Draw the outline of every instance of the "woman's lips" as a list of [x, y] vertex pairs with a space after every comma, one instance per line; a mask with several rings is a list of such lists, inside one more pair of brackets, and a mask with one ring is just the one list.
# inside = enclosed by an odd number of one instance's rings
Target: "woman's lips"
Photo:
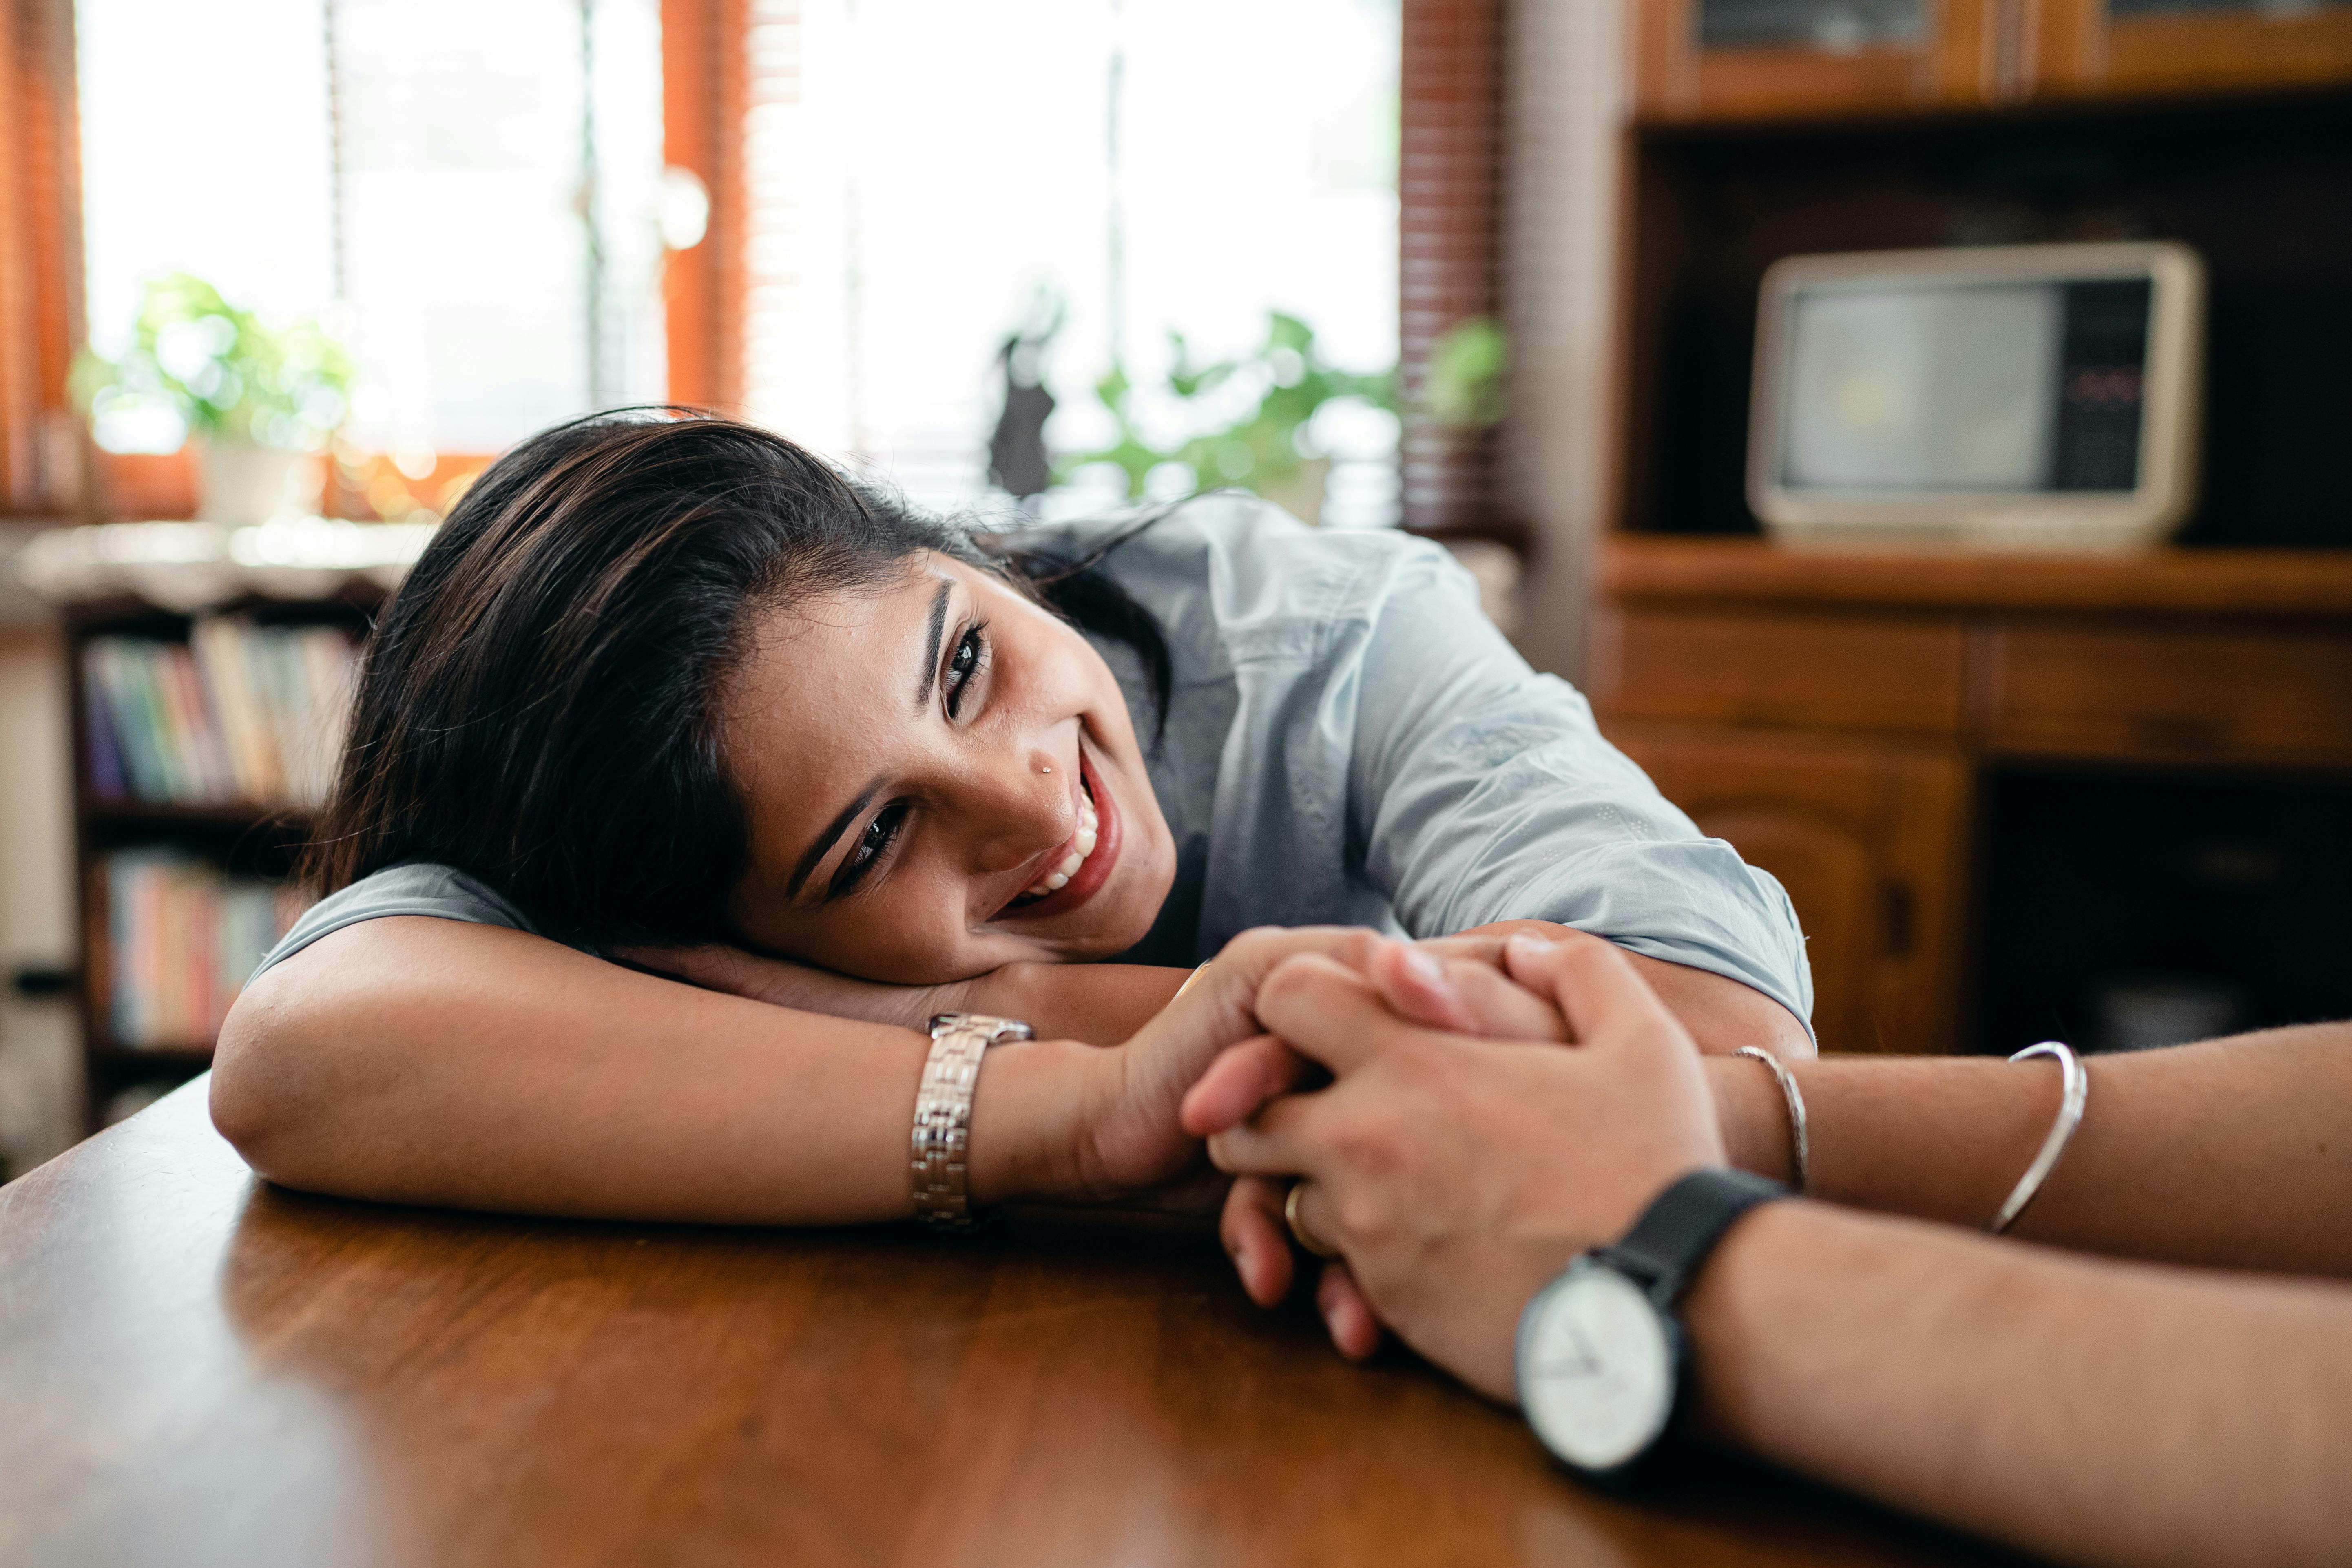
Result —
[[1119, 854], [1122, 841], [1122, 818], [1117, 803], [1081, 745], [1078, 763], [1086, 790], [1093, 801], [1097, 820], [1095, 847], [1064, 886], [1032, 901], [1015, 901], [1000, 910], [998, 921], [1045, 919], [1063, 914], [1085, 902], [1107, 881]]

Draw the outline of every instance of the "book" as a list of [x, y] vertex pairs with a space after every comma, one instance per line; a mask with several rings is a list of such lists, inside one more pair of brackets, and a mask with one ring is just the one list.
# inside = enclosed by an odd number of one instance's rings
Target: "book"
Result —
[[350, 637], [336, 627], [262, 626], [243, 616], [198, 616], [185, 643], [123, 637], [95, 637], [86, 646], [83, 677], [89, 709], [89, 772], [93, 791], [101, 799], [188, 805], [317, 805], [326, 798], [339, 761], [356, 668], [356, 650]]
[[210, 1046], [242, 984], [299, 914], [303, 900], [278, 883], [233, 875], [177, 847], [150, 847], [111, 853], [100, 862], [107, 894], [110, 962], [109, 1031], [117, 1042], [136, 1048]]

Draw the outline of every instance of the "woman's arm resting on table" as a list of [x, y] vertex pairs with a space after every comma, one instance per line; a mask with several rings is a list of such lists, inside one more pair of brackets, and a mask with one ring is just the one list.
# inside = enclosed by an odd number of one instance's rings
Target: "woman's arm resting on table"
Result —
[[[2288, 1028], [2158, 1050], [2087, 1058], [2088, 1095], [2081, 1127], [2011, 1234], [2084, 1251], [2205, 1266], [2352, 1276], [2352, 1023]], [[2061, 1078], [2055, 1062], [1956, 1058], [1835, 1058], [1792, 1066], [1808, 1110], [1811, 1194], [1826, 1201], [1982, 1227], [2031, 1162], [2058, 1112]], [[1787, 1109], [1769, 1072], [1752, 1060], [1707, 1064], [1734, 1162], [1783, 1180], [1790, 1176]]]
[[[291, 1186], [384, 1201], [607, 1217], [725, 1222], [835, 1223], [893, 1218], [908, 1213], [908, 1120], [928, 1041], [906, 1030], [781, 1009], [636, 973], [517, 931], [412, 916], [370, 921], [333, 932], [262, 975], [239, 998], [222, 1034], [211, 1094], [215, 1121], [260, 1173]], [[1055, 1139], [1069, 1056], [1089, 1054], [1066, 1042], [1039, 1041], [993, 1051], [975, 1099], [974, 1195], [1019, 1196], [1068, 1180]]]
[[[259, 1173], [289, 1185], [367, 1199], [522, 1212], [711, 1222], [824, 1224], [897, 1218], [910, 1212], [908, 1130], [927, 1039], [909, 1030], [787, 1009], [640, 973], [510, 929], [423, 917], [394, 917], [342, 928], [261, 975], [240, 996], [223, 1032], [211, 1093], [215, 1123]], [[1155, 1005], [1150, 1020], [1113, 1049], [1051, 1037], [992, 1047], [974, 1091], [971, 1191], [975, 1202], [1098, 1201], [1159, 1189], [1199, 1169], [1199, 1144], [1178, 1127], [1178, 1100], [1221, 1048], [1258, 1030], [1250, 1007], [1264, 973], [1295, 952], [1360, 954], [1373, 933], [1329, 927], [1244, 932], [1176, 1006]]]
[[849, 977], [795, 962], [720, 944], [684, 947], [639, 947], [622, 950], [614, 956], [697, 986], [803, 1011], [921, 1030], [938, 1012], [971, 1011], [1022, 1019], [1042, 1037], [1076, 1039], [1104, 1047], [1129, 1038], [1165, 1006], [1192, 971], [1132, 964], [1014, 963], [973, 978], [930, 986], [895, 985]]
[[1702, 1424], [1712, 1435], [1814, 1477], [2065, 1561], [2126, 1564], [2323, 1563], [2352, 1559], [2352, 1296], [2334, 1287], [2226, 1279], [2074, 1258], [1904, 1221], [1786, 1203], [1766, 1206], [1733, 1229], [1685, 1302]]

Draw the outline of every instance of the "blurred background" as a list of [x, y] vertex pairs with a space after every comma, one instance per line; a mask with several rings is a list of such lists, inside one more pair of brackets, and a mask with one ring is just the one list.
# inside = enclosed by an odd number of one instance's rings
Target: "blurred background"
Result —
[[[1531, 661], [1583, 683], [1616, 738], [1697, 818], [1789, 884], [1811, 938], [1825, 1047], [2007, 1050], [2051, 1034], [2112, 1049], [2352, 1009], [2352, 514], [2338, 468], [2352, 402], [2352, 5], [2331, 0], [0, 0], [0, 1172], [19, 1172], [204, 1067], [220, 1013], [293, 909], [282, 881], [331, 763], [356, 639], [433, 526], [499, 450], [545, 425], [600, 407], [672, 400], [742, 413], [940, 506], [1009, 525], [1234, 484], [1335, 529], [1412, 528], [1455, 549]], [[2142, 442], [2136, 493], [2181, 495], [2131, 541], [2098, 541], [2032, 483], [1991, 510], [2042, 518], [2040, 533], [1964, 529], [1894, 495], [1868, 540], [1794, 539], [1750, 484], [1777, 368], [1767, 269], [1791, 257], [2152, 241], [2182, 247], [2203, 270], [2185, 360], [2148, 324], [2125, 363], [2068, 360], [2054, 404], [2137, 432], [2178, 402], [2186, 435]], [[1909, 361], [1929, 405], [1959, 356], [1929, 344]]]

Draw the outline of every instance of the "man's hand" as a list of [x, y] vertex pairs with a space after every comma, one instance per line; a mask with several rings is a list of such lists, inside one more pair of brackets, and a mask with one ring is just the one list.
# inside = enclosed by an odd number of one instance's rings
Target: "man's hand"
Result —
[[[1500, 969], [1505, 942], [1517, 928], [1550, 940], [1568, 929], [1548, 922], [1522, 921], [1417, 943], [1377, 942], [1363, 954], [1363, 972], [1398, 1018], [1450, 1032], [1525, 1042], [1559, 1043], [1567, 1037], [1558, 1009], [1507, 977]], [[1181, 1109], [1185, 1128], [1202, 1136], [1245, 1120], [1268, 1101], [1323, 1072], [1277, 1039], [1264, 1035], [1223, 1052], [1188, 1093]], [[1246, 1294], [1260, 1306], [1272, 1306], [1286, 1299], [1296, 1280], [1297, 1259], [1283, 1214], [1289, 1182], [1247, 1175], [1234, 1182], [1225, 1198], [1219, 1229]], [[1317, 1288], [1317, 1305], [1341, 1355], [1361, 1362], [1376, 1351], [1382, 1337], [1380, 1322], [1341, 1259], [1324, 1263]]]
[[[1418, 1349], [1496, 1398], [1512, 1396], [1512, 1334], [1523, 1303], [1577, 1253], [1621, 1235], [1649, 1200], [1682, 1173], [1725, 1161], [1723, 1145], [1697, 1055], [1686, 1033], [1613, 947], [1570, 932], [1558, 943], [1515, 937], [1504, 952], [1510, 977], [1557, 1005], [1570, 1035], [1570, 1049], [1533, 1050], [1409, 1023], [1394, 1016], [1362, 970], [1316, 953], [1288, 957], [1266, 973], [1255, 1010], [1263, 1026], [1336, 1076], [1329, 1089], [1285, 1096], [1209, 1140], [1216, 1164], [1239, 1175], [1307, 1178], [1300, 1215], [1310, 1230], [1339, 1250], [1374, 1312]], [[1190, 1128], [1202, 1131], [1213, 1116], [1187, 1115]]]

